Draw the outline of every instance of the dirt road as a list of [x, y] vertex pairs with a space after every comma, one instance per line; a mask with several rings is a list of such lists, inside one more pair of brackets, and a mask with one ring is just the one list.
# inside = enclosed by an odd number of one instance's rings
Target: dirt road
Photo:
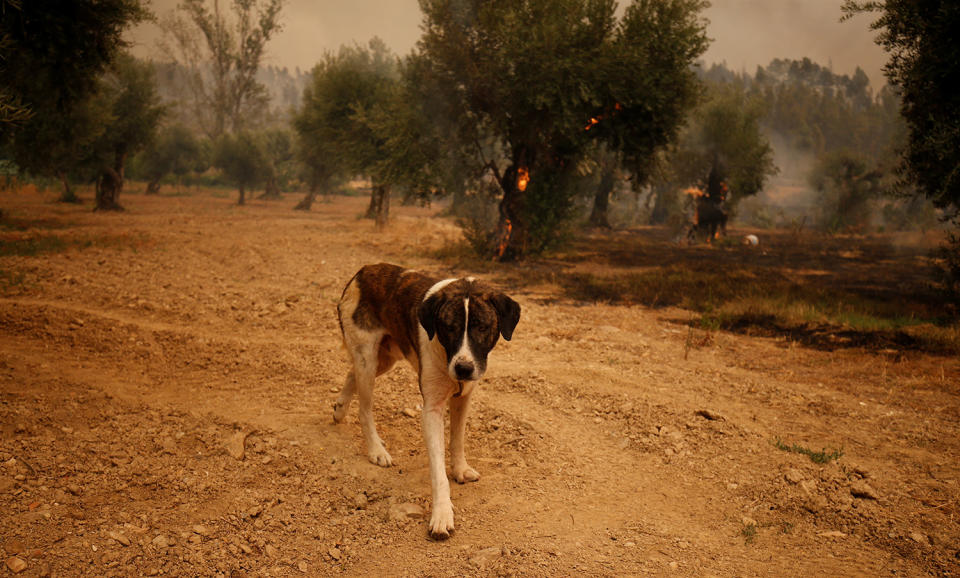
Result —
[[[682, 575], [686, 576], [953, 575], [960, 573], [960, 363], [955, 359], [919, 354], [812, 351], [785, 342], [689, 329], [687, 311], [571, 302], [550, 284], [505, 288], [524, 306], [513, 341], [497, 345], [469, 419], [468, 456], [482, 476], [478, 483], [452, 487], [458, 529], [448, 542], [428, 541], [423, 513], [429, 511], [429, 474], [419, 426], [418, 390], [406, 366], [378, 380], [375, 408], [379, 427], [397, 466], [382, 469], [366, 461], [354, 407], [343, 425], [332, 425], [331, 406], [347, 369], [333, 309], [344, 283], [364, 263], [388, 261], [446, 276], [473, 274], [433, 259], [436, 250], [458, 238], [458, 229], [432, 209], [399, 207], [387, 231], [378, 235], [360, 215], [364, 199], [339, 197], [306, 213], [291, 211], [295, 199], [237, 207], [229, 197], [206, 193], [180, 197], [127, 195], [125, 214], [92, 214], [87, 207], [55, 205], [50, 194], [0, 193], [6, 217], [0, 261], [0, 535], [7, 574], [64, 576], [199, 575], [271, 576], [322, 575]], [[823, 464], [789, 449], [831, 452]]]

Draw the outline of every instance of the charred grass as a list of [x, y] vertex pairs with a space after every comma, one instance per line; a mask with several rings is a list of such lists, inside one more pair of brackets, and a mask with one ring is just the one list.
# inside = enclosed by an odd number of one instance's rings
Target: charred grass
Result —
[[699, 319], [678, 321], [704, 329], [780, 338], [818, 349], [860, 348], [878, 351], [921, 351], [945, 355], [960, 354], [960, 318], [948, 299], [937, 289], [932, 250], [936, 243], [885, 236], [834, 236], [811, 233], [764, 232], [760, 248], [744, 246], [729, 241], [711, 245], [683, 246], [670, 242], [667, 230], [646, 228], [627, 232], [589, 234], [577, 240], [566, 253], [504, 275], [511, 284], [556, 283], [567, 298], [578, 301], [647, 306], [653, 308], [678, 307], [699, 313]]

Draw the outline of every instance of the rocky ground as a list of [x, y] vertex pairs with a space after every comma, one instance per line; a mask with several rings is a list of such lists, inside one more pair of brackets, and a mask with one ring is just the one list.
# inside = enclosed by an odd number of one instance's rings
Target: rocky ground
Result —
[[469, 417], [468, 456], [482, 477], [478, 483], [452, 487], [458, 530], [445, 542], [428, 541], [429, 482], [414, 375], [404, 366], [379, 379], [376, 396], [377, 423], [397, 465], [384, 469], [367, 463], [354, 408], [343, 425], [332, 425], [330, 408], [347, 369], [333, 309], [343, 285], [365, 262], [390, 261], [447, 276], [475, 273], [495, 281], [521, 277], [523, 269], [469, 271], [436, 259], [437, 251], [458, 239], [458, 229], [435, 209], [397, 207], [390, 227], [379, 235], [360, 215], [365, 199], [338, 197], [305, 213], [290, 210], [296, 199], [237, 207], [229, 197], [207, 192], [184, 196], [127, 195], [123, 214], [93, 214], [87, 206], [58, 206], [47, 193], [0, 192], [0, 529], [4, 573], [34, 576], [542, 575], [955, 575], [960, 573], [960, 361], [917, 352], [806, 349], [791, 342], [691, 329], [689, 312], [572, 301], [550, 282], [505, 287], [524, 307], [514, 340], [497, 346]]

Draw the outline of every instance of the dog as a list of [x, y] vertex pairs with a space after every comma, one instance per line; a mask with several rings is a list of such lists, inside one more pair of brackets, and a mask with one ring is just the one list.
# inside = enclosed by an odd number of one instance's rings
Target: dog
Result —
[[445, 540], [454, 529], [454, 517], [445, 463], [444, 408], [449, 401], [452, 472], [457, 483], [476, 482], [481, 475], [467, 463], [464, 452], [466, 417], [473, 389], [486, 370], [488, 355], [499, 339], [510, 340], [519, 321], [521, 307], [513, 299], [472, 277], [438, 280], [413, 270], [382, 263], [362, 267], [345, 286], [337, 309], [344, 344], [353, 364], [334, 407], [333, 421], [338, 424], [343, 420], [356, 393], [359, 399], [359, 419], [370, 462], [386, 467], [394, 463], [376, 429], [371, 408], [375, 377], [385, 373], [400, 359], [406, 359], [418, 374], [422, 401], [422, 430], [428, 454], [432, 489], [432, 510], [429, 525], [430, 537]]

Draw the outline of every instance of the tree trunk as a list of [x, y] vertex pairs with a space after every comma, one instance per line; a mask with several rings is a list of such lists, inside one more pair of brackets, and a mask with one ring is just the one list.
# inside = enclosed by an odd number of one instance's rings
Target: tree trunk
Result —
[[386, 225], [389, 218], [390, 196], [390, 189], [388, 185], [374, 184], [372, 188], [371, 197], [371, 203], [367, 213], [371, 213], [375, 221], [376, 230], [382, 230]]
[[58, 171], [58, 176], [63, 184], [63, 190], [59, 199], [58, 200], [59, 202], [78, 203], [81, 201], [70, 185], [68, 177], [64, 171]]
[[504, 172], [501, 182], [501, 187], [504, 194], [499, 206], [499, 220], [495, 235], [494, 260], [504, 262], [522, 259], [527, 250], [528, 240], [528, 233], [526, 221], [524, 217], [525, 195], [526, 184], [520, 184], [520, 169], [528, 170], [515, 162]]
[[615, 184], [615, 171], [604, 170], [595, 195], [593, 208], [589, 220], [591, 226], [609, 229], [611, 228], [608, 217], [609, 200]]
[[667, 205], [666, 198], [670, 191], [665, 187], [654, 187], [651, 195], [654, 203], [650, 215], [650, 224], [654, 225], [658, 224], [662, 224], [666, 222], [669, 215], [669, 209]]
[[278, 184], [277, 180], [272, 176], [271, 178], [267, 180], [263, 194], [258, 198], [263, 199], [280, 199], [282, 198], [280, 190]]
[[313, 202], [315, 201], [319, 188], [315, 183], [312, 183], [307, 194], [294, 208], [294, 210], [300, 210], [307, 211], [311, 210]]
[[119, 204], [118, 200], [124, 184], [124, 168], [126, 153], [118, 151], [115, 156], [114, 166], [105, 168], [101, 173], [96, 186], [96, 192], [95, 211], [120, 211], [124, 208]]
[[237, 204], [241, 206], [245, 204], [245, 186], [241, 183], [238, 187], [238, 202]]

